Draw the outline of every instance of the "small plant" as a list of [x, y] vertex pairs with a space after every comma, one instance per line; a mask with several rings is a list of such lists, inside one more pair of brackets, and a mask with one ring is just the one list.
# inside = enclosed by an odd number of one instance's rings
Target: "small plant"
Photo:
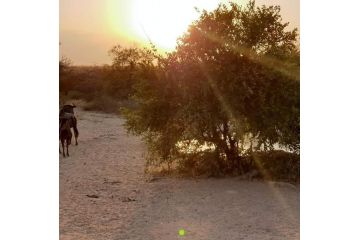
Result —
[[100, 111], [108, 113], [119, 113], [119, 110], [120, 106], [118, 101], [110, 97], [105, 95], [101, 95], [96, 97], [91, 101], [85, 104], [84, 109], [84, 110], [91, 111]]

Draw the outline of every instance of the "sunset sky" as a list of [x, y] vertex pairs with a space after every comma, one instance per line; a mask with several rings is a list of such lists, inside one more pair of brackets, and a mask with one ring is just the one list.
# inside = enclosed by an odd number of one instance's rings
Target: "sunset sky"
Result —
[[[201, 9], [212, 10], [220, 3], [226, 3], [229, 1], [221, 0], [75, 0], [60, 0], [60, 57], [64, 56], [68, 58], [76, 65], [91, 65], [95, 64], [99, 65], [110, 63], [111, 59], [108, 55], [108, 50], [113, 46], [117, 44], [124, 46], [142, 46], [148, 44], [149, 39], [162, 51], [170, 51], [174, 49], [177, 37], [181, 35], [186, 29], [189, 24], [199, 16], [194, 7]], [[290, 23], [290, 28], [299, 27], [299, 0], [257, 0], [256, 5], [280, 5], [282, 14], [283, 20]], [[236, 0], [241, 4], [246, 4], [249, 0]]]

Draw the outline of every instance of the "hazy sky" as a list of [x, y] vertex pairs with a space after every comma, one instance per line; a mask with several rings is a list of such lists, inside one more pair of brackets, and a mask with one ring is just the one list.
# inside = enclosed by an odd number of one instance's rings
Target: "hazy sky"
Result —
[[[164, 50], [170, 50], [174, 48], [176, 38], [184, 32], [189, 23], [198, 17], [198, 13], [194, 10], [194, 6], [200, 9], [213, 10], [220, 2], [224, 3], [229, 2], [222, 0], [60, 0], [60, 57], [64, 56], [70, 59], [76, 65], [86, 65], [110, 63], [111, 60], [108, 55], [108, 50], [114, 45], [119, 44], [126, 46], [140, 46], [148, 42], [148, 38], [160, 48]], [[299, 0], [257, 0], [256, 5], [280, 5], [282, 14], [283, 20], [290, 23], [290, 28], [299, 27]], [[238, 3], [245, 4], [249, 0], [237, 0]]]

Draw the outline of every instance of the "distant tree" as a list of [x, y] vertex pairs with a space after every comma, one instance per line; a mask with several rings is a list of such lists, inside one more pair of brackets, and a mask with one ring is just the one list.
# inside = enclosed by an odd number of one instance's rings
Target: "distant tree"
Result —
[[71, 72], [71, 64], [72, 64], [70, 59], [63, 56], [59, 62], [59, 86], [60, 92], [64, 92], [66, 95], [71, 88], [71, 84], [68, 80], [68, 78]]
[[109, 95], [115, 98], [122, 99], [127, 99], [132, 92], [132, 88], [139, 76], [138, 75], [139, 68], [144, 65], [152, 64], [154, 57], [152, 50], [148, 49], [130, 48], [124, 48], [119, 45], [112, 47], [108, 54], [112, 57], [112, 64], [109, 70], [106, 78], [105, 87], [105, 92]]
[[[279, 6], [267, 6], [256, 7], [253, 0], [244, 7], [232, 2], [229, 6], [221, 4], [212, 12], [203, 11], [199, 19], [190, 26], [187, 32], [179, 39], [176, 51], [165, 57], [155, 56], [156, 62], [148, 61], [140, 67], [139, 81], [134, 85], [135, 91], [132, 98], [138, 102], [138, 108], [124, 111], [127, 120], [126, 124], [129, 131], [143, 136], [147, 142], [155, 163], [170, 162], [183, 156], [179, 149], [179, 143], [195, 142], [199, 145], [207, 143], [213, 146], [212, 157], [205, 158], [206, 164], [211, 165], [223, 172], [237, 170], [243, 173], [247, 168], [242, 156], [247, 152], [262, 149], [272, 149], [275, 143], [299, 152], [299, 50], [296, 43], [298, 34], [296, 29], [290, 31], [286, 30], [288, 23], [282, 23]], [[130, 67], [133, 60], [124, 62]]]
[[71, 64], [71, 60], [65, 57], [62, 57], [60, 61], [59, 62], [59, 75], [62, 76], [69, 72], [69, 71]]

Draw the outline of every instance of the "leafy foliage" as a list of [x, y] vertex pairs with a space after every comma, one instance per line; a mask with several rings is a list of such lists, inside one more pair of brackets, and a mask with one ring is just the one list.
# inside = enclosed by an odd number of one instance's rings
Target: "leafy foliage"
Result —
[[134, 90], [132, 97], [137, 103], [137, 109], [123, 109], [127, 120], [126, 126], [130, 132], [141, 135], [148, 143], [152, 161], [170, 163], [177, 159], [194, 157], [190, 153], [184, 154], [179, 151], [179, 144], [195, 140], [199, 145], [208, 144], [213, 145], [211, 163], [220, 172], [230, 172], [236, 169], [242, 173], [249, 169], [242, 157], [250, 151], [273, 149], [276, 143], [295, 152], [299, 151], [299, 53], [296, 43], [297, 30], [287, 31], [288, 23], [282, 23], [279, 6], [255, 7], [254, 1], [250, 1], [245, 8], [233, 2], [229, 6], [221, 5], [212, 12], [203, 11], [200, 18], [191, 25], [188, 30], [178, 41], [177, 50], [165, 57], [158, 56], [153, 50], [148, 50], [144, 54], [134, 50], [119, 51], [118, 47], [113, 49], [114, 59], [113, 67], [136, 69], [136, 81], [133, 85]]
[[131, 48], [123, 48], [118, 45], [109, 50], [109, 54], [114, 57], [112, 65], [94, 66], [72, 66], [67, 58], [60, 61], [60, 92], [63, 99], [76, 98], [85, 99], [87, 103], [85, 109], [109, 112], [118, 112], [120, 106], [124, 105], [129, 106], [133, 105], [129, 101], [129, 97], [133, 92], [133, 86], [140, 76], [139, 73], [140, 66], [145, 65], [153, 60], [149, 50], [145, 49]]
[[104, 87], [105, 94], [118, 99], [128, 99], [129, 95], [132, 93], [132, 89], [134, 84], [140, 76], [138, 75], [138, 71], [141, 66], [148, 65], [152, 64], [154, 57], [151, 50], [146, 49], [130, 48], [123, 48], [119, 45], [112, 48], [109, 52], [113, 59], [112, 64], [106, 77]]
[[298, 154], [281, 151], [270, 151], [266, 152], [257, 152], [252, 154], [245, 157], [247, 161], [251, 161], [253, 164], [252, 168], [257, 170], [259, 174], [258, 177], [268, 180], [273, 180], [286, 181], [294, 183], [298, 183], [300, 179], [300, 157]]

